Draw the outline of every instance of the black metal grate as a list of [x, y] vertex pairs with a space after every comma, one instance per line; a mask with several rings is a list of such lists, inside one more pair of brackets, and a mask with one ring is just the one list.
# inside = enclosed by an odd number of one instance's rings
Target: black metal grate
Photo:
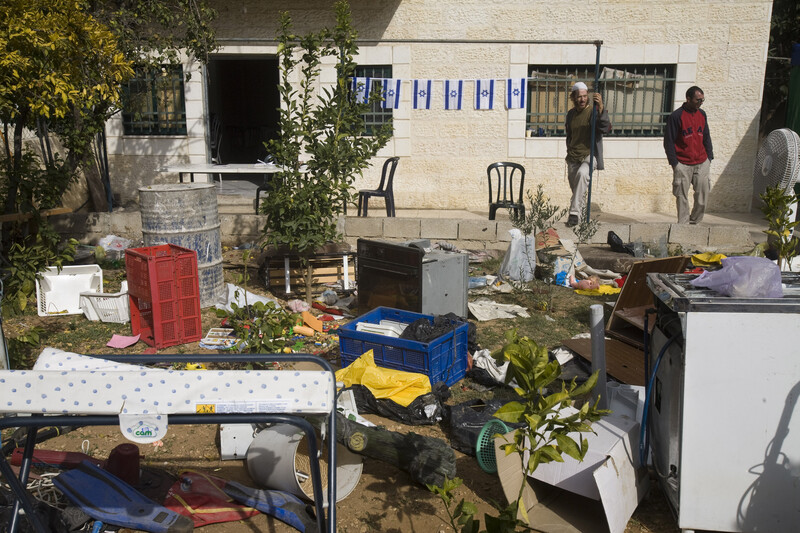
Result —
[[[608, 136], [623, 137], [644, 137], [663, 136], [666, 119], [671, 113], [675, 87], [675, 65], [613, 65], [601, 67], [598, 85], [613, 128]], [[572, 85], [581, 80], [594, 92], [595, 66], [542, 66], [534, 65], [529, 67], [527, 127], [530, 136], [565, 136], [564, 124], [567, 112], [572, 106], [569, 96]]]
[[[365, 125], [365, 135], [372, 135], [378, 129], [385, 124], [391, 122], [392, 118], [392, 109], [383, 109], [381, 101], [374, 101], [371, 105], [370, 110], [364, 115]], [[375, 66], [357, 66], [355, 72], [355, 76], [359, 77], [382, 78], [392, 78], [392, 65], [377, 65]], [[381, 94], [383, 87], [381, 80], [375, 80], [372, 85], [371, 94]]]
[[158, 70], [138, 70], [135, 77], [128, 82], [123, 91], [123, 126], [125, 135], [183, 135], [187, 133], [183, 75], [182, 67], [178, 65], [164, 65]]

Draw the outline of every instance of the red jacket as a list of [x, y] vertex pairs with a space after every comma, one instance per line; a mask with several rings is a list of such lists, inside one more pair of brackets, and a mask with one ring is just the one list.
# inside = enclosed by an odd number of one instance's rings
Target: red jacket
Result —
[[697, 165], [709, 160], [713, 160], [713, 149], [706, 114], [702, 109], [693, 112], [686, 109], [684, 104], [670, 115], [667, 120], [664, 142], [664, 148], [670, 165], [674, 167], [678, 162], [688, 165]]

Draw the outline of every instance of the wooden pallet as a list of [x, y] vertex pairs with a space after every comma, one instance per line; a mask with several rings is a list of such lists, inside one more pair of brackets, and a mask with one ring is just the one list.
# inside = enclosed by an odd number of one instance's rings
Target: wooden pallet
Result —
[[[290, 296], [305, 292], [305, 280], [306, 270], [299, 258], [290, 256], [273, 256], [266, 259], [260, 270], [266, 286], [272, 293]], [[312, 272], [312, 294], [320, 293], [327, 288], [324, 284], [333, 283], [346, 280], [343, 273], [347, 272], [348, 286], [345, 291], [354, 289], [355, 273], [355, 253], [348, 252], [329, 256], [317, 256], [308, 261]]]

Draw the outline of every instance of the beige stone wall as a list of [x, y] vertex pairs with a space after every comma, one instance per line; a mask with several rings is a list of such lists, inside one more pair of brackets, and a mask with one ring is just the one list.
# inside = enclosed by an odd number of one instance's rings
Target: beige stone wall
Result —
[[[757, 129], [772, 1], [766, 0], [676, 0], [666, 5], [659, 0], [614, 0], [545, 2], [530, 0], [351, 0], [354, 24], [363, 40], [437, 39], [462, 40], [462, 44], [383, 43], [361, 45], [360, 64], [392, 64], [394, 77], [406, 80], [418, 79], [526, 77], [528, 64], [594, 64], [596, 47], [584, 44], [527, 44], [539, 40], [602, 40], [600, 64], [668, 63], [677, 65], [676, 109], [689, 85], [700, 85], [706, 92], [706, 105], [716, 156], [712, 166], [710, 211], [748, 211], [752, 194], [752, 166], [757, 147]], [[472, 104], [472, 84], [467, 82], [463, 111], [443, 111], [440, 82], [434, 89], [434, 110], [412, 110], [409, 81], [403, 85], [400, 109], [394, 111], [395, 135], [373, 166], [355, 185], [356, 189], [376, 186], [382, 157], [399, 155], [395, 194], [397, 207], [418, 208], [489, 210], [485, 167], [493, 161], [509, 160], [523, 163], [527, 170], [526, 185], [532, 188], [541, 182], [554, 201], [565, 206], [570, 196], [565, 174], [563, 138], [525, 138], [525, 110], [505, 110], [501, 104], [491, 111], [475, 111]], [[606, 170], [596, 173], [592, 195], [593, 206], [608, 212], [674, 212], [670, 169], [663, 154], [662, 139], [612, 138], [605, 141]], [[300, 34], [332, 23], [332, 2], [289, 0], [270, 2], [250, 0], [238, 2], [217, 2], [219, 37], [224, 44], [223, 53], [275, 54], [274, 38], [278, 11], [289, 10]], [[131, 183], [159, 180], [154, 170], [165, 161], [206, 161], [202, 76], [196, 76], [187, 86], [188, 137], [171, 139], [130, 139], [112, 135], [113, 155], [147, 154], [151, 161], [132, 165], [129, 157], [119, 160]], [[463, 44], [463, 40], [498, 39], [520, 42], [516, 44]], [[331, 65], [322, 74], [322, 84], [334, 81]]]

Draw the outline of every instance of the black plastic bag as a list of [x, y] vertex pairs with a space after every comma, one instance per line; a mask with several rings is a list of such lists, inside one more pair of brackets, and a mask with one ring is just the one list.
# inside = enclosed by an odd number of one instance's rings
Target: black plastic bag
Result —
[[613, 231], [609, 231], [607, 238], [607, 243], [610, 247], [612, 251], [619, 253], [625, 253], [630, 255], [635, 256], [633, 245], [629, 243], [628, 244], [624, 244], [621, 238]]
[[[491, 399], [485, 402], [478, 399], [461, 403], [451, 407], [446, 407], [446, 413], [447, 417], [443, 424], [448, 432], [451, 446], [455, 449], [463, 453], [474, 456], [476, 455], [476, 445], [479, 433], [485, 424], [493, 418], [493, 414], [510, 400]], [[521, 427], [521, 424], [507, 424], [510, 428]]]
[[400, 423], [411, 425], [433, 425], [438, 423], [444, 416], [442, 404], [449, 396], [450, 392], [444, 383], [440, 382], [434, 386], [432, 392], [418, 397], [406, 407], [404, 407], [389, 399], [377, 399], [367, 387], [362, 385], [354, 385], [348, 388], [353, 392], [359, 414], [376, 414]]

